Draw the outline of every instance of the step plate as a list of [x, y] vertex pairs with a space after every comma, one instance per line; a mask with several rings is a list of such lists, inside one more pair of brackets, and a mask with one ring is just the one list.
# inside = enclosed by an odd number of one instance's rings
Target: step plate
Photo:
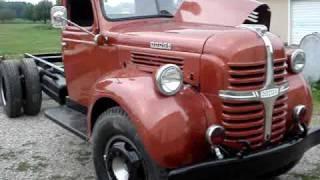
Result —
[[76, 135], [85, 140], [88, 140], [87, 132], [87, 128], [86, 115], [80, 112], [74, 110], [65, 106], [61, 106], [53, 108], [52, 108], [45, 110], [45, 116], [60, 126]]

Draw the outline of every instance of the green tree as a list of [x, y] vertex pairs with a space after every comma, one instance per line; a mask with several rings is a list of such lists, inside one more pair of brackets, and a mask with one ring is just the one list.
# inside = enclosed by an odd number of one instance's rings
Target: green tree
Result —
[[[8, 2], [3, 0], [0, 0], [0, 10], [2, 10], [2, 12], [5, 8], [7, 13], [7, 10], [10, 10], [10, 12], [8, 16], [12, 16], [12, 12], [13, 10], [16, 18], [28, 19], [30, 19], [26, 17], [27, 14], [31, 14], [29, 13], [31, 12], [27, 13], [27, 11], [29, 6], [33, 4], [29, 3], [23, 2], [11, 2], [13, 1]], [[5, 16], [7, 16], [6, 14]], [[2, 16], [3, 18], [3, 15]]]
[[10, 9], [0, 9], [0, 20], [3, 24], [4, 21], [13, 20], [15, 17], [16, 19], [16, 15], [14, 10]]
[[34, 16], [35, 16], [37, 20], [41, 20], [46, 24], [48, 20], [49, 18], [50, 20], [50, 12], [53, 5], [52, 2], [51, 2], [47, 0], [43, 0], [41, 1], [37, 4], [35, 10], [34, 8], [35, 13], [34, 11]]
[[32, 21], [36, 21], [36, 17], [34, 16], [35, 6], [32, 4], [28, 4], [25, 9], [24, 13], [23, 17], [24, 15], [24, 19], [30, 20]]
[[25, 2], [6, 2], [7, 9], [8, 8], [14, 10], [17, 18], [24, 18], [24, 14], [27, 6], [27, 3]]
[[61, 6], [62, 4], [61, 0], [56, 0], [56, 4], [54, 5], [58, 6]]
[[0, 9], [2, 9], [6, 7], [6, 2], [2, 0], [0, 0]]

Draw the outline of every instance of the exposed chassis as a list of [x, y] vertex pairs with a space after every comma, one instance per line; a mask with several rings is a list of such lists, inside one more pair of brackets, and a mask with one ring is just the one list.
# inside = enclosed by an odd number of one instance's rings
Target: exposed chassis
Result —
[[47, 95], [56, 101], [60, 104], [65, 104], [66, 102], [66, 98], [68, 95], [66, 82], [63, 65], [62, 59], [62, 55], [57, 53], [55, 54], [44, 54], [32, 55], [27, 53], [24, 55], [26, 59], [27, 58], [33, 59], [37, 65], [40, 73], [40, 77], [42, 89]]
[[86, 115], [86, 110], [80, 107], [68, 99], [68, 94], [67, 87], [62, 58], [62, 55], [58, 53], [54, 54], [40, 54], [34, 55], [26, 53], [24, 58], [29, 58], [35, 61], [36, 65], [38, 66], [40, 77], [42, 91], [50, 97], [61, 105], [54, 108], [50, 108], [45, 111], [45, 115], [51, 120], [74, 134], [84, 140], [88, 140], [87, 132]]

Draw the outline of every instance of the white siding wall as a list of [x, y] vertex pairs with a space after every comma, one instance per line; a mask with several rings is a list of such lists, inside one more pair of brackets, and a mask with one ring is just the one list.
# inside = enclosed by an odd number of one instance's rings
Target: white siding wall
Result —
[[292, 17], [291, 24], [291, 43], [295, 44], [299, 44], [301, 40], [305, 35], [310, 34], [314, 32], [320, 32], [320, 0], [292, 0], [291, 5], [291, 19]]
[[284, 42], [288, 42], [290, 37], [288, 36], [289, 28], [289, 24], [288, 26], [289, 20], [288, 22], [289, 16], [288, 18], [289, 12], [289, 0], [259, 0], [260, 2], [268, 4], [270, 7], [272, 15], [271, 18], [271, 32], [279, 36]]

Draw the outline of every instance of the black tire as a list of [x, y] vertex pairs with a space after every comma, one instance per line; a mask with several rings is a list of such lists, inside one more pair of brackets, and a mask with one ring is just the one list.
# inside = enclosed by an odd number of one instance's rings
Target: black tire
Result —
[[35, 63], [32, 59], [23, 59], [22, 61], [21, 59], [20, 70], [21, 74], [23, 77], [22, 85], [23, 93], [23, 109], [25, 114], [28, 115], [36, 115], [40, 112], [41, 108], [42, 100], [42, 96], [40, 80], [39, 72], [37, 67]]
[[[108, 154], [106, 151], [107, 146], [111, 143], [112, 139], [119, 138], [127, 139], [133, 144], [134, 148], [128, 148], [133, 151], [137, 151], [138, 156], [140, 157], [143, 168], [146, 172], [144, 173], [146, 178], [133, 178], [129, 175], [129, 180], [167, 180], [167, 172], [163, 169], [158, 167], [151, 159], [147, 153], [144, 149], [143, 145], [139, 138], [135, 129], [127, 115], [120, 107], [115, 107], [110, 109], [105, 112], [99, 117], [97, 122], [94, 127], [93, 136], [93, 158], [96, 172], [98, 180], [114, 180], [111, 175], [112, 171], [107, 171], [107, 167], [105, 159], [111, 159], [103, 155]], [[126, 145], [122, 147], [127, 147]]]
[[14, 60], [11, 60], [7, 61], [3, 61], [0, 66], [0, 74], [1, 72], [0, 79], [0, 90], [1, 100], [4, 107], [4, 110], [7, 116], [11, 118], [17, 117], [21, 115], [22, 109], [22, 94], [21, 81], [19, 71], [19, 62]]

